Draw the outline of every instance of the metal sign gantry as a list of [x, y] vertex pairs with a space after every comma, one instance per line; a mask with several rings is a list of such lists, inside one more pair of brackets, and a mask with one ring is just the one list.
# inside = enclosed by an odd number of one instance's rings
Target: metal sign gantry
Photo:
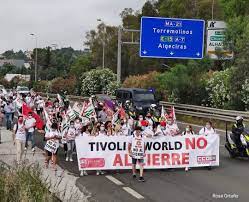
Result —
[[[117, 62], [117, 82], [121, 83], [121, 70], [122, 62], [121, 64], [122, 50], [122, 46], [123, 44], [132, 45], [140, 45], [140, 43], [139, 41], [135, 41], [134, 38], [134, 33], [139, 33], [140, 31], [141, 30], [131, 29], [127, 29], [120, 27], [119, 26], [118, 33], [118, 45]], [[122, 41], [122, 33], [126, 33], [125, 32], [131, 33], [131, 41]]]

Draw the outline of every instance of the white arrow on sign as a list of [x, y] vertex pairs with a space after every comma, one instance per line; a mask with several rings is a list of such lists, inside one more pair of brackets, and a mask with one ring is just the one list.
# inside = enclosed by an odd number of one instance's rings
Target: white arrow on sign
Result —
[[147, 53], [146, 49], [145, 51], [144, 49], [143, 54], [146, 55]]
[[170, 55], [174, 55], [174, 54], [171, 50]]

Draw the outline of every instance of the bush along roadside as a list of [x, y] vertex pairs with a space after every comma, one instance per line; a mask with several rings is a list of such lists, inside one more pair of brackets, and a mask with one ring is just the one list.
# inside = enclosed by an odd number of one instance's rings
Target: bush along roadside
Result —
[[50, 185], [42, 180], [42, 173], [41, 169], [39, 165], [35, 165], [25, 166], [26, 165], [11, 167], [7, 166], [4, 163], [0, 162], [0, 201], [5, 202], [12, 201], [10, 202], [29, 201], [51, 201], [58, 202], [60, 201], [54, 194], [49, 191]]

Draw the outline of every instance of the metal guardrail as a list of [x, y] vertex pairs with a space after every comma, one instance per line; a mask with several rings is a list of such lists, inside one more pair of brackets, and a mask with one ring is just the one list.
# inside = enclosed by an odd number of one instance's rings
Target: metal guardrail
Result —
[[[167, 108], [174, 106], [175, 108], [176, 114], [191, 116], [195, 117], [212, 119], [225, 121], [228, 122], [233, 122], [235, 121], [235, 117], [239, 115], [243, 117], [245, 121], [249, 122], [249, 112], [241, 111], [230, 110], [226, 110], [214, 108], [200, 106], [184, 104], [179, 104], [168, 102], [160, 101], [159, 104]], [[87, 97], [69, 95], [68, 99], [72, 101], [83, 101], [89, 98]], [[52, 98], [54, 98], [58, 95], [55, 94], [47, 93], [39, 93], [40, 95], [44, 97], [48, 96]]]
[[206, 107], [191, 105], [183, 104], [179, 104], [161, 101], [160, 104], [161, 105], [165, 107], [167, 107], [174, 106], [175, 108], [176, 114], [186, 115], [191, 116], [203, 118], [207, 118], [212, 119], [225, 121], [229, 122], [233, 122], [235, 121], [235, 117], [239, 115], [243, 117], [245, 121], [249, 121], [249, 112], [241, 111], [230, 110], [226, 110], [214, 108]]

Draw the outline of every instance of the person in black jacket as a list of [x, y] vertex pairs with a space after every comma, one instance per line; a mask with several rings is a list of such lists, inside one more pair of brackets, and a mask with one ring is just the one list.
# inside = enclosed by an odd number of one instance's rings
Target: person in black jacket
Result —
[[236, 118], [236, 122], [232, 127], [232, 133], [231, 137], [239, 151], [241, 151], [242, 147], [242, 142], [241, 144], [240, 136], [243, 132], [245, 128], [245, 127], [243, 123], [243, 117], [241, 116], [237, 116]]

